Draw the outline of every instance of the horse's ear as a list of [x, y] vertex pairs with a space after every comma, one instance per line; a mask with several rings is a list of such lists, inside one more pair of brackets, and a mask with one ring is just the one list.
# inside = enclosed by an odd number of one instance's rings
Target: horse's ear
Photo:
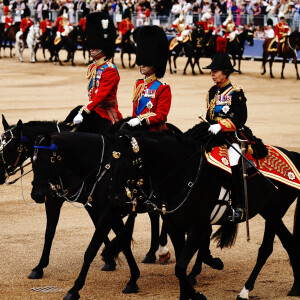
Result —
[[5, 131], [6, 130], [9, 128], [9, 125], [5, 118], [3, 114], [2, 115], [2, 123]]
[[23, 127], [23, 123], [20, 119], [17, 124], [17, 127], [19, 131], [21, 131]]

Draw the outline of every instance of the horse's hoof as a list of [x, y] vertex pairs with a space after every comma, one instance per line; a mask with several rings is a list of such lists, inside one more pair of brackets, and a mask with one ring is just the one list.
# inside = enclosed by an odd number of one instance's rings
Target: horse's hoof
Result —
[[285, 77], [283, 76], [281, 76], [281, 79], [285, 79]]
[[161, 264], [165, 264], [169, 261], [170, 257], [171, 256], [169, 250], [168, 252], [162, 255], [159, 255], [159, 263]]
[[149, 264], [154, 264], [156, 262], [156, 258], [155, 254], [146, 254], [146, 255], [142, 261], [142, 263]]
[[295, 283], [294, 283], [289, 293], [288, 292], [288, 296], [290, 296], [299, 297], [300, 295], [300, 285]]
[[205, 263], [212, 268], [218, 270], [223, 270], [224, 266], [224, 265], [221, 259], [219, 258], [213, 258], [212, 260], [206, 263], [207, 262], [203, 262]]
[[250, 298], [242, 298], [242, 297], [238, 295], [236, 299], [237, 300], [248, 300]]
[[74, 293], [68, 292], [64, 297], [63, 299], [66, 300], [77, 300], [81, 297], [80, 296], [78, 292]]
[[136, 283], [134, 284], [130, 284], [128, 283], [125, 288], [124, 288], [122, 292], [126, 294], [138, 293], [138, 287]]
[[43, 270], [40, 271], [36, 270], [32, 270], [28, 277], [30, 279], [41, 279], [43, 276]]
[[260, 74], [263, 75], [267, 72], [264, 71]]
[[114, 271], [116, 269], [116, 265], [115, 261], [111, 261], [113, 262], [106, 262], [102, 268], [101, 270], [104, 271]]
[[194, 300], [207, 300], [206, 296], [203, 294], [199, 292], [197, 292], [194, 297], [191, 298]]

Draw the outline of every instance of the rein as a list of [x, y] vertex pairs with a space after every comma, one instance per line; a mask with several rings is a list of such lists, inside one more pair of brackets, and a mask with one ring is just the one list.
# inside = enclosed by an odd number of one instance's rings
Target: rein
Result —
[[[161, 184], [174, 173], [178, 171], [184, 165], [195, 157], [199, 153], [201, 153], [200, 160], [197, 172], [194, 180], [188, 183], [188, 187], [189, 189], [185, 198], [181, 201], [177, 207], [171, 210], [167, 210], [165, 204], [163, 204], [161, 209], [154, 203], [150, 200], [152, 197], [156, 198], [154, 194], [154, 190], [152, 186], [151, 178], [148, 176], [150, 184], [150, 191], [149, 196], [145, 193], [142, 187], [143, 183], [143, 178], [136, 182], [136, 188], [140, 190], [142, 196], [139, 197], [140, 199], [145, 198], [147, 199], [143, 203], [147, 208], [148, 212], [151, 207], [153, 211], [156, 211], [162, 214], [171, 214], [175, 212], [181, 208], [185, 204], [188, 199], [193, 188], [199, 177], [201, 169], [203, 162], [203, 152], [201, 147], [179, 166], [173, 171], [166, 175], [159, 183], [159, 185]], [[125, 187], [126, 193], [127, 191], [127, 195], [131, 200], [132, 205], [133, 203], [133, 211], [135, 211], [135, 207], [137, 204], [136, 198], [132, 200], [132, 195], [137, 193], [136, 189], [131, 190], [127, 187]], [[132, 148], [134, 153], [139, 153], [139, 146], [135, 138], [133, 136], [131, 139]], [[142, 160], [140, 157], [139, 159], [133, 160], [133, 165], [138, 165], [138, 170], [142, 170]], [[126, 184], [130, 183], [129, 179]]]
[[[103, 137], [101, 134], [102, 143], [103, 147], [102, 148], [101, 159], [99, 165], [94, 168], [86, 175], [68, 189], [65, 189], [61, 176], [58, 177], [59, 183], [61, 184], [57, 185], [53, 184], [49, 181], [50, 188], [55, 192], [58, 197], [63, 198], [68, 202], [73, 204], [78, 201], [86, 184], [85, 181], [88, 178], [98, 170], [95, 181], [87, 198], [86, 203], [83, 203], [83, 207], [74, 206], [78, 208], [83, 208], [87, 205], [93, 200], [92, 196], [97, 185], [101, 181], [103, 177], [110, 168], [110, 163], [106, 164], [103, 171], [102, 170], [104, 153], [105, 151], [105, 142]], [[57, 161], [61, 162], [61, 157], [56, 155], [55, 151], [51, 159], [51, 163], [55, 163]], [[72, 196], [68, 196], [70, 190], [76, 189], [75, 188], [80, 185], [80, 188]], [[55, 148], [52, 144], [50, 147], [38, 146], [34, 147], [43, 147], [39, 149], [46, 149]]]

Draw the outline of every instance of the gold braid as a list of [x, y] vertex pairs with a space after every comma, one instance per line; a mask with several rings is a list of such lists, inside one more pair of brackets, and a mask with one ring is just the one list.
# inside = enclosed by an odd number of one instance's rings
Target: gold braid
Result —
[[91, 80], [93, 80], [93, 84], [91, 88], [92, 89], [94, 88], [96, 79], [97, 69], [100, 65], [104, 64], [107, 60], [106, 56], [93, 63], [88, 66], [86, 77], [88, 80], [87, 90], [89, 91], [89, 87]]

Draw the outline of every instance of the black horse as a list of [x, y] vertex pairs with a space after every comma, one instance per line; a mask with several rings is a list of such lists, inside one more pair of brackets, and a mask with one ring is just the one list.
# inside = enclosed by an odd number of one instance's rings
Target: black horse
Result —
[[77, 27], [74, 27], [68, 36], [61, 36], [61, 40], [56, 44], [54, 44], [54, 52], [55, 62], [58, 61], [60, 65], [63, 65], [59, 57], [59, 54], [60, 50], [64, 49], [68, 52], [66, 61], [64, 62], [69, 62], [71, 59], [72, 66], [75, 66], [74, 59], [75, 53], [77, 49], [77, 45], [78, 31]]
[[[63, 186], [69, 190], [67, 187], [73, 187], [75, 183], [82, 182], [78, 178], [84, 178], [87, 184], [92, 186], [97, 178], [93, 175], [101, 166], [106, 168], [105, 173], [108, 177], [110, 184], [103, 184], [97, 187], [101, 190], [101, 195], [105, 195], [109, 196], [115, 187], [114, 176], [120, 176], [115, 174], [115, 166], [122, 157], [128, 158], [125, 152], [118, 151], [122, 148], [124, 138], [137, 151], [134, 140], [128, 140], [130, 132], [124, 133], [123, 137], [111, 137], [80, 133], [68, 133], [52, 134], [51, 139], [47, 142], [47, 138], [43, 143], [54, 146], [47, 148], [50, 150], [40, 150], [34, 161], [34, 178], [33, 185], [34, 189], [40, 189], [42, 186], [45, 194], [48, 187], [48, 182], [61, 191]], [[128, 219], [132, 227], [136, 212], [146, 212], [146, 206], [138, 204], [135, 211], [136, 196], [141, 201], [145, 201], [144, 195], [138, 189], [130, 191], [127, 187], [127, 198], [118, 200], [113, 197], [104, 198], [93, 194], [93, 206], [102, 208], [97, 211], [99, 215], [97, 226], [92, 239], [86, 251], [85, 256], [84, 264], [80, 273], [72, 289], [66, 294], [65, 299], [79, 299], [79, 290], [83, 287], [89, 267], [111, 227], [115, 222], [132, 211]], [[204, 247], [199, 244], [197, 259], [204, 261], [216, 268], [220, 267], [220, 259], [215, 260], [211, 257], [208, 249], [208, 244]], [[186, 231], [183, 227], [172, 231], [178, 239], [174, 245], [177, 258], [184, 244]], [[131, 267], [131, 278], [128, 284], [137, 290], [136, 280], [138, 279], [140, 273]], [[141, 164], [141, 160], [138, 156], [134, 156], [130, 163], [137, 171]], [[128, 186], [136, 185], [143, 186], [143, 180], [139, 181], [137, 176], [133, 181], [127, 182]], [[126, 229], [117, 237], [127, 237], [131, 229]], [[90, 145], [92, 150], [87, 157], [84, 153], [86, 152], [86, 142]], [[126, 239], [125, 244], [126, 249], [130, 243], [130, 239]], [[201, 271], [201, 265], [197, 265], [197, 270]], [[165, 133], [156, 133], [163, 137]], [[92, 176], [91, 180], [87, 181], [88, 176]], [[109, 249], [108, 252], [112, 257], [113, 255]], [[123, 249], [123, 243], [121, 249], [117, 247], [119, 251]], [[142, 136], [146, 132], [140, 132]], [[122, 179], [123, 173], [119, 173]], [[53, 164], [49, 163], [55, 160]], [[188, 236], [192, 233], [189, 231]]]
[[[140, 202], [137, 197], [137, 207], [145, 202], [161, 213], [168, 226], [168, 233], [174, 245], [176, 256], [175, 273], [180, 283], [180, 299], [206, 299], [203, 295], [198, 294], [191, 285], [186, 274], [188, 264], [198, 249], [202, 256], [206, 253], [211, 233], [210, 217], [222, 187], [229, 189], [228, 178], [224, 172], [207, 162], [201, 144], [197, 143], [197, 148], [190, 140], [183, 137], [147, 133], [142, 136], [129, 139], [124, 138], [117, 148], [121, 154], [120, 159], [116, 160], [114, 167], [111, 198], [113, 203], [124, 203], [129, 198], [124, 193], [124, 189], [131, 191], [134, 189], [141, 190], [137, 185], [131, 185], [127, 183], [134, 178], [144, 179], [145, 184], [141, 192], [146, 196]], [[290, 206], [300, 194], [298, 189], [277, 181], [272, 180], [279, 189], [276, 189], [260, 175], [252, 171], [248, 179], [249, 218], [259, 214], [266, 220], [264, 238], [258, 253], [257, 262], [238, 299], [248, 299], [249, 291], [253, 290], [256, 279], [261, 269], [272, 252], [275, 234], [277, 236], [288, 253], [294, 276], [294, 283], [289, 293], [290, 296], [300, 296], [300, 259], [299, 255], [300, 247], [300, 218], [299, 197], [295, 214], [294, 235], [292, 235], [281, 220]], [[233, 245], [236, 236], [237, 224], [231, 223], [225, 223], [215, 234], [221, 247]], [[295, 165], [298, 173], [300, 169], [300, 154], [279, 148]], [[183, 248], [179, 248], [180, 242], [173, 228], [185, 228], [189, 233]], [[131, 162], [140, 162], [137, 167]], [[164, 157], [159, 161], [157, 157]], [[154, 193], [156, 197], [150, 197]], [[77, 288], [76, 283], [73, 289]], [[194, 130], [198, 129], [197, 125]]]
[[56, 32], [57, 31], [52, 28], [47, 28], [43, 35], [40, 38], [40, 43], [42, 50], [44, 59], [46, 59], [46, 50], [48, 50], [50, 54], [50, 56], [49, 61], [53, 61], [53, 60], [55, 56], [55, 47], [54, 43]]
[[130, 30], [128, 30], [122, 37], [121, 43], [119, 44], [121, 61], [122, 65], [123, 68], [127, 68], [126, 67], [124, 63], [124, 54], [128, 54], [129, 66], [130, 68], [134, 68], [136, 63], [135, 60], [132, 65], [131, 60], [131, 55], [134, 54], [135, 56], [136, 52], [136, 45], [133, 38], [133, 32]]
[[[298, 74], [297, 59], [297, 53], [300, 49], [300, 35], [299, 31], [295, 31], [288, 37], [286, 37], [286, 41], [283, 46], [281, 50], [281, 55], [283, 59], [282, 64], [281, 79], [284, 79], [284, 72], [285, 64], [288, 58], [292, 58], [295, 66], [296, 74], [298, 80], [300, 79], [299, 72]], [[262, 66], [263, 70], [261, 74], [264, 75], [266, 72], [266, 68], [265, 66], [268, 60], [269, 55], [270, 57], [269, 61], [270, 73], [270, 78], [274, 78], [272, 71], [272, 67], [277, 51], [270, 51], [269, 46], [273, 39], [270, 38], [265, 40], [263, 44], [263, 59]]]
[[236, 57], [238, 61], [238, 71], [240, 75], [241, 73], [241, 64], [242, 56], [244, 52], [245, 43], [247, 42], [249, 46], [253, 46], [253, 30], [249, 29], [244, 29], [244, 31], [236, 36], [233, 41], [227, 43], [227, 50], [228, 54], [230, 54], [233, 60], [233, 66], [237, 65], [236, 64]]
[[[86, 34], [83, 30], [82, 26], [77, 26], [77, 35], [78, 33], [77, 39], [77, 43], [81, 46], [83, 54], [84, 62], [86, 64], [90, 62], [90, 55], [87, 47], [87, 43]], [[86, 52], [88, 52], [88, 57], [86, 57]]]

